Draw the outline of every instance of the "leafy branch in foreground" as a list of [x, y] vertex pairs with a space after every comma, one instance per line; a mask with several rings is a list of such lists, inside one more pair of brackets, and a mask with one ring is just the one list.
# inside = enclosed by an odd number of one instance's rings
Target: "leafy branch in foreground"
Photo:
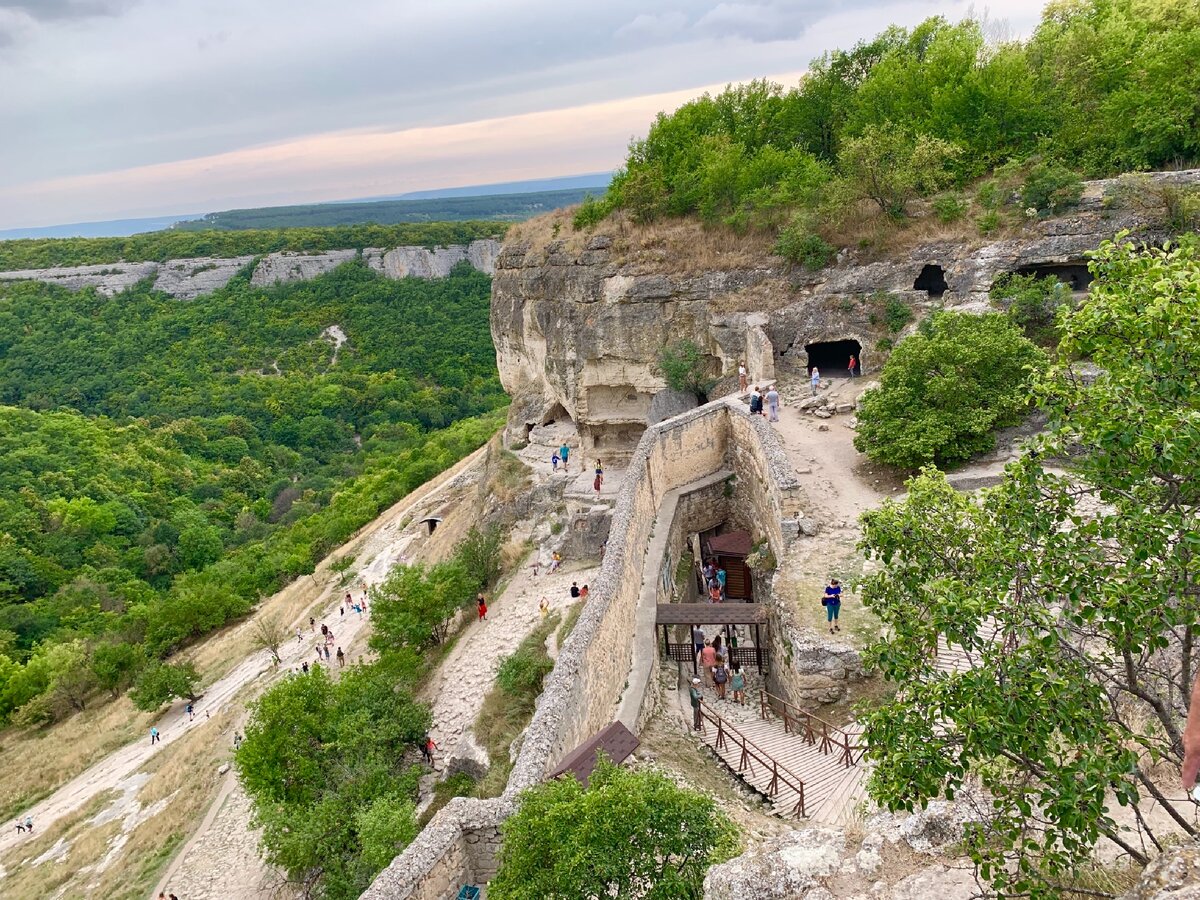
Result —
[[[1061, 362], [1035, 381], [1035, 394], [1050, 416], [1050, 429], [1035, 450], [1007, 469], [1000, 485], [973, 498], [954, 491], [934, 469], [911, 481], [907, 498], [864, 515], [864, 549], [884, 567], [863, 585], [863, 597], [889, 633], [869, 650], [871, 663], [900, 689], [895, 699], [865, 716], [873, 797], [891, 809], [913, 809], [977, 783], [988, 799], [982, 822], [968, 827], [964, 845], [997, 895], [1039, 898], [1061, 897], [1074, 873], [1090, 866], [1097, 843], [1104, 837], [1140, 863], [1178, 834], [1197, 836], [1200, 828], [1177, 808], [1182, 723], [1197, 666], [1196, 625], [1200, 615], [1200, 397], [1196, 376], [1200, 341], [1200, 263], [1193, 248], [1140, 249], [1109, 242], [1095, 256], [1089, 300], [1062, 319]], [[951, 673], [937, 668], [938, 636], [967, 655], [973, 668]], [[1094, 379], [1078, 376], [1068, 360], [1090, 356], [1101, 371]], [[1116, 821], [1113, 804], [1128, 808], [1132, 832]], [[1070, 461], [1066, 473], [1044, 466], [1045, 460]]]

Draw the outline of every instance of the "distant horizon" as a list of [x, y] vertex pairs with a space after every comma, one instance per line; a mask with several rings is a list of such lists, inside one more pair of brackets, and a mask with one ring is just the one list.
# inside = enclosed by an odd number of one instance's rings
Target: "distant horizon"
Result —
[[236, 207], [202, 212], [173, 215], [123, 218], [82, 222], [56, 223], [42, 226], [18, 227], [0, 230], [0, 240], [44, 239], [82, 237], [121, 237], [167, 229], [178, 223], [202, 220], [207, 217], [245, 209], [285, 209], [291, 207], [380, 203], [404, 199], [434, 199], [449, 197], [501, 196], [512, 193], [549, 193], [559, 189], [548, 185], [562, 185], [569, 182], [578, 187], [599, 187], [611, 180], [613, 171], [504, 182], [424, 188], [400, 194], [358, 198], [341, 198], [313, 203], [282, 203], [259, 207]]

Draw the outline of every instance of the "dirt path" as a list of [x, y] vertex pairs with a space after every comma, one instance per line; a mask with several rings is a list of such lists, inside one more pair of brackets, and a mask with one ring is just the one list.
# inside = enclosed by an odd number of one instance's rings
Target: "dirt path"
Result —
[[[269, 614], [277, 607], [287, 607], [300, 593], [306, 601], [302, 613], [289, 626], [293, 634], [300, 627], [299, 639], [288, 640], [280, 649], [282, 664], [276, 668], [266, 650], [251, 653], [210, 686], [195, 706], [194, 719], [189, 719], [184, 702], [177, 702], [155, 722], [162, 739], [152, 747], [148, 735], [115, 751], [76, 776], [20, 816], [31, 815], [37, 828], [43, 832], [99, 795], [118, 788], [187, 733], [227, 709], [237, 709], [284, 673], [317, 660], [316, 647], [321, 643], [320, 624], [327, 624], [336, 637], [330, 653], [338, 646], [349, 647], [367, 630], [368, 616], [339, 612], [340, 600], [348, 588], [360, 597], [362, 586], [376, 584], [403, 555], [415, 536], [413, 532], [403, 534], [415, 510], [453, 487], [457, 476], [483, 460], [487, 448], [482, 448], [394, 505], [321, 563], [314, 574], [297, 580], [264, 604], [262, 612]], [[235, 788], [227, 795], [221, 792], [205, 821], [171, 868], [178, 872], [190, 872], [194, 847], [206, 876], [228, 881], [230, 843], [205, 839], [217, 827], [218, 836], [236, 833], [220, 820], [233, 796], [242, 792]], [[331, 560], [354, 554], [358, 572], [349, 588], [343, 587], [338, 576], [328, 568]], [[13, 828], [0, 830], [0, 855], [16, 845], [20, 839]], [[241, 856], [257, 859], [256, 837], [248, 846]], [[243, 886], [259, 880], [240, 870], [237, 882]], [[227, 891], [204, 893], [224, 897], [238, 896]], [[253, 627], [247, 621], [236, 628], [233, 633]], [[194, 890], [180, 896], [202, 896]], [[228, 632], [212, 640], [230, 639]], [[307, 625], [310, 616], [316, 619], [314, 627]]]
[[563, 611], [574, 603], [569, 591], [573, 581], [581, 587], [595, 579], [598, 568], [563, 569], [553, 575], [544, 570], [536, 577], [528, 566], [521, 566], [498, 597], [489, 602], [488, 620], [469, 625], [429, 682], [422, 696], [431, 703], [433, 724], [431, 734], [438, 746], [437, 767], [456, 750], [464, 732], [472, 725], [493, 682], [500, 663], [538, 625], [540, 598], [546, 597], [551, 611]]

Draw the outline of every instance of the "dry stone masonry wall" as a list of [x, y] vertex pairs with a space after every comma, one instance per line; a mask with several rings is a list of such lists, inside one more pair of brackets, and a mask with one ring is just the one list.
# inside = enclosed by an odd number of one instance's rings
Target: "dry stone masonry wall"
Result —
[[[781, 557], [787, 524], [799, 504], [798, 487], [777, 437], [761, 418], [750, 418], [738, 401], [717, 401], [648, 428], [631, 458], [613, 514], [608, 546], [600, 574], [577, 624], [562, 647], [523, 740], [504, 796], [494, 800], [455, 800], [440, 812], [410, 847], [379, 875], [364, 897], [368, 900], [450, 897], [459, 885], [485, 880], [493, 873], [501, 823], [510, 814], [519, 792], [540, 782], [566, 754], [615, 719], [619, 707], [636, 711], [642, 706], [654, 651], [653, 625], [639, 628], [639, 611], [644, 612], [642, 585], [645, 570], [656, 580], [663, 560], [646, 554], [653, 535], [661, 528], [669, 537], [676, 523], [660, 516], [665, 496], [731, 469], [737, 485], [732, 503], [745, 505], [744, 514]], [[682, 515], [700, 517], [702, 513], [681, 502]], [[624, 722], [637, 726], [636, 713]], [[658, 594], [651, 590], [649, 602], [653, 605]], [[631, 677], [635, 669], [645, 677]]]
[[[0, 272], [0, 281], [39, 281], [77, 291], [92, 286], [101, 296], [111, 297], [147, 279], [154, 279], [154, 289], [181, 300], [190, 300], [223, 287], [241, 270], [255, 261], [253, 255], [228, 258], [200, 258], [173, 260], [165, 262], [113, 263], [109, 264]], [[371, 248], [361, 251], [362, 259], [372, 269], [391, 279], [414, 278], [444, 278], [457, 263], [464, 262], [491, 276], [500, 245], [495, 239], [481, 239], [469, 244], [435, 248], [401, 247], [388, 250]], [[250, 278], [253, 285], [262, 286], [314, 279], [359, 256], [359, 250], [343, 249], [316, 253], [279, 252], [266, 255], [258, 261]]]

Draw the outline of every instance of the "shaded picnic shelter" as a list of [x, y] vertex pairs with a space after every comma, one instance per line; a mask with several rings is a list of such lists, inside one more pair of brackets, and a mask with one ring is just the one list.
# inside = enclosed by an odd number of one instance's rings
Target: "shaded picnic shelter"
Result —
[[[761, 674], [768, 664], [768, 652], [762, 642], [761, 628], [769, 623], [768, 608], [761, 604], [733, 602], [732, 603], [658, 604], [656, 608], [656, 629], [661, 629], [663, 651], [666, 658], [680, 662], [689, 662], [697, 672], [696, 653], [691, 637], [691, 630], [694, 625], [724, 627], [738, 625], [746, 625], [752, 627], [753, 646], [730, 647], [726, 656], [729, 663], [738, 662], [744, 667], [754, 665]], [[683, 626], [686, 631], [686, 641], [671, 641], [671, 626]]]

